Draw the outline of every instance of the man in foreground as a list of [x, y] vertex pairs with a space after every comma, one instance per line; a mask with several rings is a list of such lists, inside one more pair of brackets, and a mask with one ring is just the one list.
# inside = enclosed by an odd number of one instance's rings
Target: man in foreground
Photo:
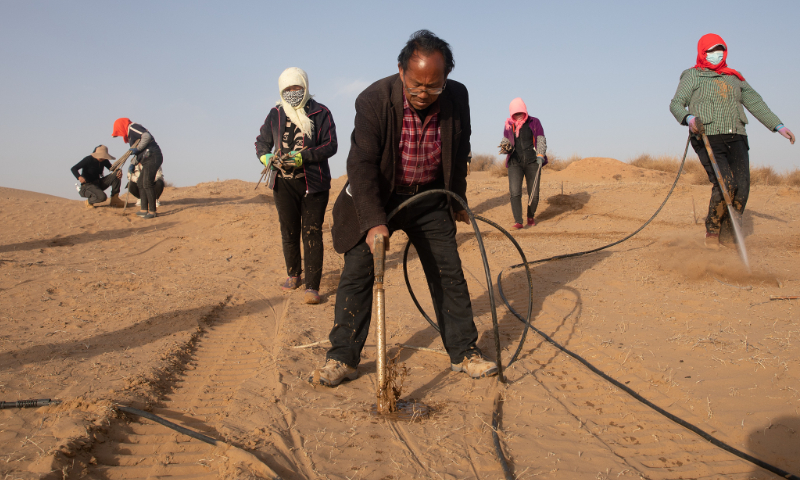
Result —
[[79, 192], [80, 196], [86, 199], [86, 206], [93, 209], [95, 204], [103, 202], [108, 198], [104, 191], [111, 186], [111, 195], [110, 206], [119, 208], [124, 206], [124, 201], [119, 198], [122, 171], [118, 170], [103, 177], [104, 169], [112, 170], [110, 160], [116, 159], [109, 154], [106, 146], [102, 145], [95, 148], [92, 154], [84, 158], [70, 169], [80, 183]]
[[332, 235], [335, 251], [344, 254], [345, 262], [337, 292], [334, 325], [329, 337], [332, 345], [328, 352], [325, 366], [313, 374], [309, 381], [331, 386], [357, 378], [361, 354], [370, 326], [374, 277], [372, 252], [375, 234], [383, 235], [388, 250], [390, 233], [399, 229], [406, 233], [418, 252], [427, 279], [442, 340], [451, 361], [452, 370], [465, 372], [474, 379], [497, 374], [497, 364], [483, 359], [476, 345], [478, 334], [474, 321], [468, 289], [457, 250], [455, 220], [470, 223], [463, 206], [444, 195], [428, 195], [387, 221], [387, 214], [413, 196], [432, 189], [447, 189], [466, 199], [466, 179], [471, 130], [467, 88], [447, 78], [455, 64], [448, 44], [427, 30], [420, 30], [412, 35], [398, 57], [399, 73], [375, 82], [357, 97], [355, 123], [347, 165], [349, 185], [341, 192], [334, 206]]

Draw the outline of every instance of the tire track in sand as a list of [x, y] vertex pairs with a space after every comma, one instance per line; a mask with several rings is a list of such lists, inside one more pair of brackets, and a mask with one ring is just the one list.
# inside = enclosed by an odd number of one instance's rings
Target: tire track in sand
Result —
[[[223, 439], [213, 426], [221, 424], [231, 406], [231, 400], [240, 386], [257, 374], [264, 355], [263, 348], [252, 333], [260, 331], [256, 318], [237, 309], [228, 307], [222, 310], [206, 329], [196, 344], [194, 353], [160, 407], [154, 408], [152, 412], [178, 424], [218, 439]], [[96, 445], [93, 452], [97, 464], [89, 469], [90, 476], [109, 479], [141, 479], [166, 477], [180, 479], [219, 479], [222, 459], [214, 455], [214, 447], [144, 419], [138, 419], [134, 422], [115, 424], [104, 444]]]

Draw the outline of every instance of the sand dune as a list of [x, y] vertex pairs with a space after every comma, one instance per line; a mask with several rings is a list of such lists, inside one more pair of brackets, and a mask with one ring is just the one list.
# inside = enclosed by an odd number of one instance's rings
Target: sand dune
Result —
[[[375, 340], [369, 339], [357, 380], [333, 389], [309, 386], [305, 378], [324, 361], [325, 345], [292, 348], [326, 340], [330, 328], [342, 258], [331, 249], [329, 211], [321, 306], [303, 305], [301, 291], [285, 294], [278, 288], [285, 275], [277, 216], [270, 191], [251, 182], [231, 180], [166, 190], [161, 216], [149, 222], [107, 207], [87, 210], [81, 202], [0, 187], [0, 205], [5, 227], [0, 234], [0, 300], [3, 330], [0, 334], [0, 401], [53, 397], [63, 404], [35, 409], [0, 409], [0, 477], [5, 478], [261, 478], [253, 465], [149, 421], [117, 414], [112, 407], [118, 403], [151, 410], [180, 424], [253, 453], [282, 478], [393, 479], [503, 479], [492, 443], [491, 416], [495, 394], [502, 394], [500, 440], [517, 478], [769, 479], [777, 477], [714, 446], [641, 404], [531, 333], [518, 360], [507, 371], [508, 385], [491, 378], [475, 381], [450, 371], [447, 358], [432, 352], [393, 347], [389, 353], [408, 369], [402, 396], [435, 408], [432, 417], [415, 423], [388, 421], [374, 416]], [[734, 248], [711, 251], [702, 247], [703, 219], [710, 187], [680, 184], [659, 217], [637, 237], [601, 253], [534, 266], [533, 317], [538, 328], [653, 402], [741, 450], [800, 476], [800, 358], [796, 346], [800, 300], [770, 300], [770, 295], [800, 295], [800, 189], [755, 186], [743, 221], [753, 272], [743, 269]], [[632, 232], [656, 210], [671, 184], [672, 176], [604, 158], [587, 158], [543, 177], [537, 226], [513, 232], [530, 260], [598, 247]], [[442, 349], [440, 340], [415, 309], [402, 279], [402, 233], [397, 233], [387, 257], [388, 343]], [[484, 353], [494, 356], [490, 309], [481, 260], [471, 228], [460, 225], [458, 238]], [[468, 199], [475, 212], [506, 226], [512, 223], [506, 179], [479, 172], [469, 176]], [[511, 244], [481, 223], [493, 275], [519, 261]], [[523, 326], [503, 307], [498, 310], [504, 364], [519, 344]], [[528, 306], [524, 270], [504, 271], [504, 291], [518, 311]], [[426, 310], [431, 311], [419, 262], [412, 253], [409, 270], [412, 283]], [[334, 197], [345, 181], [334, 181]]]

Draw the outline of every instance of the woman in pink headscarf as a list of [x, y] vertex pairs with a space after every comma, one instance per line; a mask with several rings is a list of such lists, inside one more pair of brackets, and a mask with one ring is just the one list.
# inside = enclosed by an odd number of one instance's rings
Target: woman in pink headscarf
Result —
[[[793, 144], [795, 140], [794, 135], [767, 106], [760, 95], [745, 80], [741, 73], [727, 66], [728, 47], [724, 40], [716, 34], [706, 34], [698, 41], [696, 65], [682, 72], [679, 85], [670, 105], [671, 112], [680, 124], [689, 126], [692, 133], [697, 133], [701, 121], [720, 172], [732, 200], [733, 207], [741, 216], [748, 199], [750, 186], [749, 145], [745, 127], [748, 122], [744, 107], [769, 130], [779, 133]], [[705, 244], [716, 249], [720, 243], [734, 242], [733, 228], [722, 192], [702, 138], [698, 136], [692, 136], [692, 145], [705, 169], [713, 187], [706, 222]]]
[[[501, 153], [507, 154], [505, 164], [508, 170], [510, 197], [512, 212], [515, 222], [512, 227], [519, 229], [523, 228], [522, 207], [522, 180], [526, 180], [529, 200], [527, 208], [527, 226], [535, 226], [534, 216], [538, 205], [541, 168], [547, 163], [546, 150], [546, 140], [540, 120], [527, 114], [527, 107], [521, 98], [516, 98], [510, 102], [509, 110], [510, 116], [506, 121], [501, 146]], [[535, 192], [531, 197], [535, 185]]]

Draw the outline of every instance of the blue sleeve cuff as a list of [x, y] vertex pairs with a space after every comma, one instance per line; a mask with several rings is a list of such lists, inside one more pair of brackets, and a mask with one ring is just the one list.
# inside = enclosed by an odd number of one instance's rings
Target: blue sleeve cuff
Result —
[[776, 132], [778, 132], [781, 128], [785, 128], [785, 125], [781, 123], [782, 124], [777, 125], [774, 130]]
[[686, 118], [686, 120], [687, 126], [695, 116], [691, 115], [688, 115]]

